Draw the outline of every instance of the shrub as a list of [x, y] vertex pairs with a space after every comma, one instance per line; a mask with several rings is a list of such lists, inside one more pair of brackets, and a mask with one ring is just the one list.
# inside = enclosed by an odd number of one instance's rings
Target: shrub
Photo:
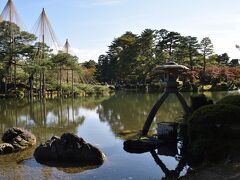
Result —
[[217, 102], [217, 104], [228, 104], [235, 105], [239, 107], [240, 107], [240, 95], [233, 95], [225, 97], [224, 98]]
[[203, 94], [198, 94], [196, 95], [191, 95], [190, 97], [191, 107], [192, 111], [194, 111], [201, 107], [206, 105], [213, 104], [212, 100], [208, 100], [206, 96]]
[[107, 87], [109, 86], [95, 85], [83, 84], [79, 84], [77, 87], [77, 92], [81, 92], [82, 93], [84, 92], [85, 95], [104, 95], [106, 94], [111, 90]]
[[217, 104], [215, 105], [210, 105], [204, 106], [196, 110], [189, 119], [189, 145], [188, 150], [191, 155], [199, 158], [203, 160], [213, 161], [218, 160], [226, 156], [233, 147], [234, 146], [240, 146], [237, 144], [231, 142], [237, 139], [238, 141], [240, 136], [239, 130], [234, 130], [234, 127], [240, 126], [240, 107], [228, 104]]

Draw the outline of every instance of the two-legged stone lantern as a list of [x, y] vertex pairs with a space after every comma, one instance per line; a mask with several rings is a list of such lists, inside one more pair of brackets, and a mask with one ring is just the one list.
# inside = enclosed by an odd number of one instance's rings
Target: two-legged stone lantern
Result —
[[155, 68], [154, 72], [159, 73], [163, 73], [164, 77], [164, 81], [165, 89], [163, 94], [160, 98], [155, 104], [149, 114], [142, 130], [142, 136], [146, 136], [147, 135], [151, 125], [157, 112], [170, 93], [172, 93], [176, 95], [180, 102], [184, 110], [186, 116], [187, 115], [191, 112], [189, 111], [191, 111], [189, 107], [181, 94], [179, 93], [178, 88], [179, 82], [178, 84], [177, 80], [180, 74], [189, 70], [186, 66], [180, 65], [176, 64], [178, 63], [170, 62], [169, 62], [164, 65], [158, 66]]

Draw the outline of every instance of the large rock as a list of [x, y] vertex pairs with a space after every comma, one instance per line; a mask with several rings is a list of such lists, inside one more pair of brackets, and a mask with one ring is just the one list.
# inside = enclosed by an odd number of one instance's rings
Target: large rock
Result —
[[14, 148], [15, 151], [18, 151], [23, 150], [27, 148], [36, 144], [36, 137], [31, 133], [26, 130], [19, 128], [14, 127], [7, 130], [3, 135], [2, 140], [3, 142], [11, 144]]
[[14, 148], [11, 144], [7, 143], [2, 143], [4, 144], [0, 144], [0, 155], [2, 155], [12, 153], [14, 152]]
[[99, 149], [88, 143], [87, 143], [81, 138], [71, 133], [64, 133], [60, 138], [55, 136], [54, 135], [51, 139], [37, 147], [34, 153], [34, 156], [36, 160], [37, 161], [44, 164], [55, 165], [63, 163], [71, 163], [81, 165], [93, 165], [102, 164], [104, 160], [105, 156], [104, 155]]

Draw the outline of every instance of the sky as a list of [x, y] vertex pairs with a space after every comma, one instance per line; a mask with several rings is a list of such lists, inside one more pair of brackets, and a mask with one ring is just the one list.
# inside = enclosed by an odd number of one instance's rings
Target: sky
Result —
[[[200, 42], [203, 37], [210, 37], [214, 46], [215, 53], [221, 54], [226, 52], [232, 58], [236, 58], [240, 59], [240, 51], [235, 48], [235, 44], [240, 44], [240, 0], [13, 0], [26, 29], [31, 32], [43, 8], [45, 9], [60, 44], [64, 45], [66, 38], [68, 38], [72, 49], [79, 58], [80, 62], [86, 61], [92, 59], [97, 61], [99, 55], [104, 54], [113, 40], [128, 31], [130, 31], [136, 34], [141, 34], [142, 31], [147, 28], [160, 30], [161, 29], [178, 32], [182, 35], [187, 36], [196, 36]], [[0, 0], [1, 11], [8, 0]]]

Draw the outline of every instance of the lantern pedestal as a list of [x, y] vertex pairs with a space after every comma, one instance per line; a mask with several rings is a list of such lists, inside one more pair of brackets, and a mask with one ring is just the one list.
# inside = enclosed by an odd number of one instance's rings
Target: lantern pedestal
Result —
[[186, 116], [191, 112], [190, 108], [187, 104], [185, 100], [181, 94], [178, 90], [179, 82], [178, 84], [177, 80], [180, 74], [188, 70], [188, 68], [184, 66], [176, 64], [177, 63], [172, 62], [168, 62], [167, 64], [161, 66], [157, 66], [154, 71], [158, 73], [163, 73], [164, 77], [164, 82], [165, 88], [164, 92], [157, 102], [155, 104], [151, 110], [149, 114], [142, 130], [142, 136], [146, 136], [147, 135], [151, 125], [153, 121], [156, 114], [160, 107], [164, 102], [169, 95], [171, 93], [175, 94], [180, 102], [184, 111]]

